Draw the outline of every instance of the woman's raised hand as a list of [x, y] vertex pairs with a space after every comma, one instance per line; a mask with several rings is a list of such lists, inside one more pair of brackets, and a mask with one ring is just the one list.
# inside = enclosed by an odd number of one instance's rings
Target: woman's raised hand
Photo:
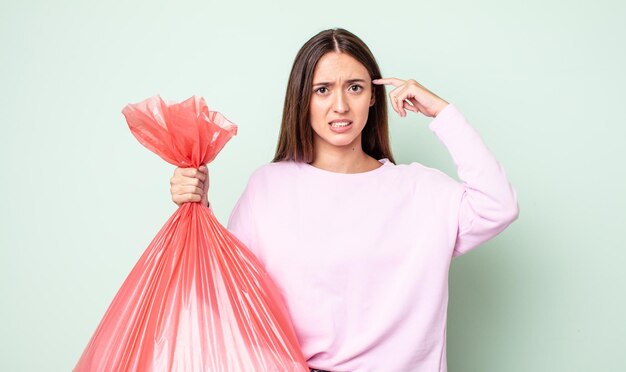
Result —
[[175, 168], [173, 177], [169, 180], [171, 185], [170, 190], [172, 196], [172, 200], [179, 206], [186, 202], [201, 202], [204, 206], [208, 205], [208, 194], [209, 182], [208, 169], [205, 164], [197, 168]]
[[396, 87], [389, 94], [393, 109], [402, 117], [406, 117], [406, 110], [418, 113], [420, 112], [426, 116], [431, 117], [436, 117], [439, 112], [449, 104], [413, 79], [405, 80], [394, 78], [382, 78], [371, 80], [375, 84], [382, 85], [387, 84]]

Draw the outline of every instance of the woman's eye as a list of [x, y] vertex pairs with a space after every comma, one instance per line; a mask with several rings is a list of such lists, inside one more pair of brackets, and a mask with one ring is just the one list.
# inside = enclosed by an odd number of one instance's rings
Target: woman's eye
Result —
[[325, 87], [321, 87], [317, 89], [316, 92], [323, 94], [327, 91], [327, 88]]
[[349, 88], [354, 92], [358, 92], [362, 90], [363, 88], [362, 86], [358, 85], [353, 85]]

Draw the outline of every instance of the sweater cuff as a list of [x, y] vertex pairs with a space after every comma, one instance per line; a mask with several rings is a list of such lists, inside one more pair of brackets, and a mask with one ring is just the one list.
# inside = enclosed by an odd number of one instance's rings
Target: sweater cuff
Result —
[[450, 123], [458, 120], [463, 118], [462, 114], [452, 103], [448, 103], [448, 105], [442, 109], [429, 125], [429, 129], [434, 132], [436, 132]]

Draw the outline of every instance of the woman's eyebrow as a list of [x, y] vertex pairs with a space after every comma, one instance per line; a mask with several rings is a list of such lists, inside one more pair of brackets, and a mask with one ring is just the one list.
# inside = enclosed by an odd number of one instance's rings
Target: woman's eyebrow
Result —
[[[351, 79], [346, 81], [346, 84], [351, 84], [357, 82], [365, 83], [367, 81], [363, 79]], [[335, 84], [331, 82], [317, 82], [319, 83], [314, 83], [313, 86], [322, 85], [331, 86]]]

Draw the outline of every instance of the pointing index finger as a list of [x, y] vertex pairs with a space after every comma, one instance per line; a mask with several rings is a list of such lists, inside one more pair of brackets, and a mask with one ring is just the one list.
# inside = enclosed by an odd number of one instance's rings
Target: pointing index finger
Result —
[[389, 84], [394, 86], [397, 87], [403, 84], [404, 82], [405, 81], [400, 79], [394, 78], [383, 78], [379, 79], [375, 79], [371, 81], [375, 84]]

